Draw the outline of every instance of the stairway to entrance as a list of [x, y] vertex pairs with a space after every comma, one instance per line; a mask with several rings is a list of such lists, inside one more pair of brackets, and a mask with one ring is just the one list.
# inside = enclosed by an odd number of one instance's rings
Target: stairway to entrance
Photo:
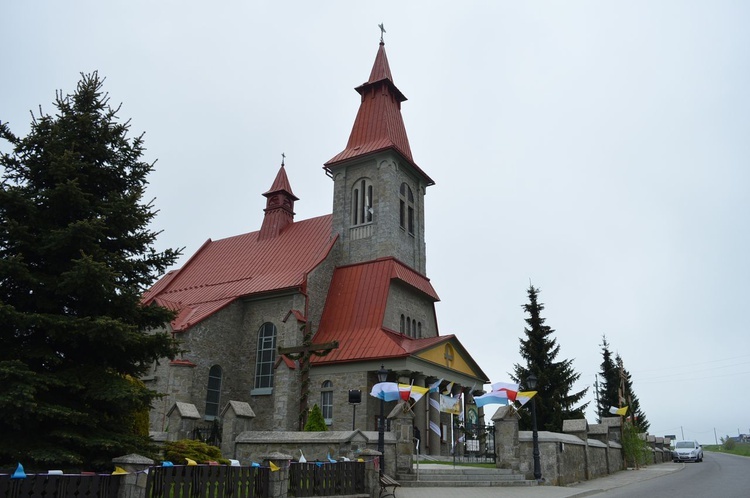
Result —
[[509, 469], [485, 468], [477, 467], [440, 464], [415, 464], [412, 469], [413, 473], [399, 475], [398, 480], [403, 487], [488, 487], [511, 486], [536, 486], [537, 482], [533, 480], [527, 480], [524, 475]]

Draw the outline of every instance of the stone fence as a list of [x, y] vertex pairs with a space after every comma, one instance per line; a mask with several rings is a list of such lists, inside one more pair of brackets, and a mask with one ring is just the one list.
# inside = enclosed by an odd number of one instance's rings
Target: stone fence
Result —
[[[548, 484], [557, 485], [566, 485], [600, 477], [625, 469], [625, 463], [623, 457], [621, 417], [603, 417], [601, 424], [590, 424], [584, 419], [564, 420], [562, 433], [538, 431], [538, 439], [542, 479]], [[501, 407], [492, 418], [495, 425], [495, 448], [498, 467], [516, 470], [523, 473], [527, 479], [533, 479], [533, 436], [531, 431], [518, 431], [518, 414], [511, 407]], [[647, 443], [648, 458], [647, 463], [661, 463], [671, 461], [670, 438], [640, 435]]]
[[[224, 457], [239, 460], [244, 464], [261, 460], [263, 456], [276, 452], [287, 454], [294, 460], [318, 461], [355, 459], [378, 448], [378, 431], [345, 431], [309, 432], [285, 431], [252, 431], [251, 422], [255, 415], [247, 403], [230, 401], [222, 412], [222, 434], [221, 449]], [[547, 484], [566, 485], [607, 475], [624, 469], [626, 464], [623, 457], [621, 417], [607, 417], [599, 424], [589, 424], [585, 419], [565, 420], [562, 433], [538, 431], [542, 477]], [[525, 475], [527, 479], [533, 479], [533, 447], [531, 431], [519, 431], [518, 424], [519, 417], [514, 408], [501, 406], [493, 416], [496, 464], [498, 468], [510, 469]], [[414, 414], [399, 402], [388, 415], [391, 430], [384, 433], [384, 472], [396, 476], [412, 473], [414, 450], [412, 429]], [[170, 432], [153, 434], [155, 440], [160, 441], [188, 438], [200, 420], [193, 405], [178, 403], [168, 413]], [[660, 463], [671, 460], [670, 442], [668, 438], [641, 435], [648, 447], [647, 463]]]
[[[230, 401], [221, 412], [221, 440], [219, 444], [224, 458], [235, 459], [245, 464], [259, 461], [266, 455], [276, 452], [288, 453], [293, 460], [299, 461], [302, 456], [309, 462], [348, 459], [353, 460], [361, 456], [365, 450], [377, 450], [379, 433], [375, 431], [336, 431], [314, 432], [286, 431], [253, 431], [251, 422], [255, 415], [249, 404], [244, 402]], [[384, 472], [390, 475], [411, 473], [413, 458], [413, 412], [405, 408], [406, 404], [398, 403], [388, 416], [391, 430], [384, 432]], [[195, 429], [203, 422], [194, 405], [186, 403], [176, 403], [168, 412], [168, 431], [150, 434], [156, 442], [175, 441], [181, 439], [192, 439]]]

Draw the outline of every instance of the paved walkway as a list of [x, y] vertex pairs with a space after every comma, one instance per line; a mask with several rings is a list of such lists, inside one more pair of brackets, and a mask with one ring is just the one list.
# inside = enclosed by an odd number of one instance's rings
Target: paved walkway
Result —
[[[588, 481], [565, 487], [544, 485], [536, 486], [478, 487], [467, 487], [455, 488], [447, 487], [425, 488], [398, 488], [396, 494], [398, 498], [455, 498], [459, 495], [463, 498], [483, 498], [492, 497], [515, 498], [519, 497], [559, 498], [591, 496], [601, 492], [666, 475], [683, 469], [685, 464], [668, 462], [649, 466], [638, 470], [627, 470], [618, 472], [612, 475]], [[420, 468], [428, 468], [424, 464]]]

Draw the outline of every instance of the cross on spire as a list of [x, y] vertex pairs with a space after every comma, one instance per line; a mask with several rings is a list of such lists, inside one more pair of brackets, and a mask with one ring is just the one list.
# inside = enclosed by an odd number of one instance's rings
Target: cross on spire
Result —
[[284, 166], [285, 164], [285, 153], [282, 152], [281, 154], [282, 158], [281, 166]]
[[384, 39], [383, 36], [386, 31], [383, 23], [381, 23], [377, 26], [380, 28], [381, 32], [380, 43], [384, 43]]

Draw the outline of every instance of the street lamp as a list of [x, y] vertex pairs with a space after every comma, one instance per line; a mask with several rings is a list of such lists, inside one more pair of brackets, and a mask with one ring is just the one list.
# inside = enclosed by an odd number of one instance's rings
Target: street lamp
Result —
[[[536, 413], [535, 404], [535, 397], [532, 397], [531, 402], [532, 431], [533, 447], [533, 453], [534, 477], [537, 481], [541, 479], [541, 473], [540, 454], [538, 440]], [[537, 378], [532, 372], [526, 379], [527, 389], [534, 391], [537, 387]]]
[[[382, 475], [384, 471], [384, 404], [384, 400], [381, 396], [380, 401], [380, 413], [378, 431], [378, 450], [380, 453], [379, 460], [380, 474]], [[388, 372], [381, 363], [381, 367], [377, 374], [379, 383], [387, 382]]]

